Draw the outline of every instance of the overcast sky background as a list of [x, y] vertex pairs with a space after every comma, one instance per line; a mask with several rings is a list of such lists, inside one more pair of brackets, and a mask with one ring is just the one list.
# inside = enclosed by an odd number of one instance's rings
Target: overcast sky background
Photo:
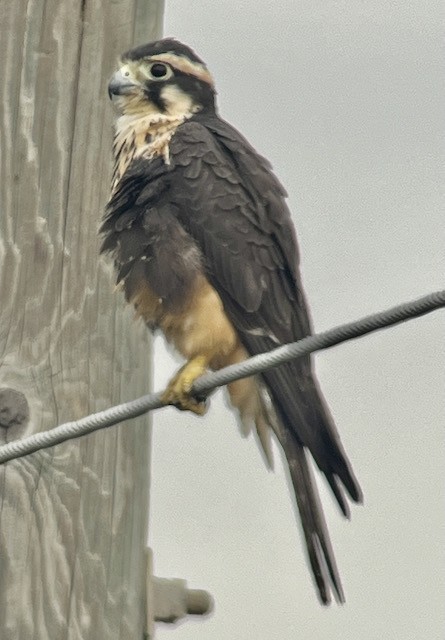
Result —
[[[158, 640], [248, 639], [313, 640], [443, 640], [445, 627], [444, 528], [445, 313], [438, 313], [316, 355], [316, 369], [348, 453], [365, 494], [365, 506], [353, 508], [352, 522], [343, 521], [321, 481], [322, 498], [347, 598], [346, 605], [321, 608], [314, 592], [278, 451], [275, 474], [267, 472], [253, 440], [241, 440], [235, 420], [218, 394], [204, 419], [166, 409], [154, 416], [150, 538], [157, 576], [187, 578], [190, 587], [207, 588], [216, 600], [212, 617], [156, 630]], [[301, 247], [303, 276], [316, 330], [322, 330], [444, 287], [445, 264], [443, 206], [443, 70], [441, 45], [443, 26], [439, 3], [426, 1], [375, 2], [316, 0], [238, 1], [166, 0], [165, 35], [173, 35], [193, 46], [210, 67], [217, 83], [221, 115], [237, 127], [271, 162], [287, 189]], [[178, 366], [156, 339], [155, 388], [160, 389]]]

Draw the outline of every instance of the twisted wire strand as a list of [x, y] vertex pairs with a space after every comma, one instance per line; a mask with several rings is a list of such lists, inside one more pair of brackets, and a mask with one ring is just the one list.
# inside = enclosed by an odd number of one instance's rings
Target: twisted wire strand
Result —
[[[441, 290], [412, 301], [398, 305], [389, 309], [305, 338], [297, 342], [281, 346], [269, 352], [254, 356], [240, 363], [200, 377], [193, 386], [192, 394], [200, 395], [207, 394], [215, 388], [279, 365], [283, 363], [319, 350], [326, 349], [351, 339], [360, 337], [377, 330], [389, 327], [407, 320], [421, 316], [445, 306], [445, 290]], [[7, 444], [0, 447], [0, 464], [29, 454], [119, 423], [165, 406], [161, 400], [162, 392], [143, 396], [135, 400], [120, 404], [76, 421], [65, 423], [47, 431], [41, 432]]]

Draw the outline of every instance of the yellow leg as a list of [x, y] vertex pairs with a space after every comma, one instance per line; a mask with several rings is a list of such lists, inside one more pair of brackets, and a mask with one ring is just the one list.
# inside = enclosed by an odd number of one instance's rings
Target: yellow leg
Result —
[[190, 391], [195, 380], [205, 373], [208, 363], [208, 357], [201, 355], [193, 358], [184, 365], [172, 379], [169, 383], [162, 397], [162, 401], [167, 404], [173, 405], [182, 410], [189, 410], [199, 415], [204, 415], [207, 409], [205, 402], [199, 402], [197, 399], [190, 395]]

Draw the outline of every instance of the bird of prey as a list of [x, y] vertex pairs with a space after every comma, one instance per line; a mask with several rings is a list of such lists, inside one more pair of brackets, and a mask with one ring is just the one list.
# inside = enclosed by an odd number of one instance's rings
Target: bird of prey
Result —
[[[239, 132], [218, 116], [213, 78], [203, 61], [188, 46], [168, 37], [133, 49], [122, 55], [119, 67], [109, 83], [109, 93], [117, 108], [112, 189], [101, 228], [103, 252], [111, 254], [125, 296], [152, 331], [158, 329], [187, 361], [168, 385], [163, 398], [166, 403], [203, 414], [206, 405], [190, 393], [194, 380], [208, 369], [215, 370], [311, 334], [311, 324], [300, 275], [296, 236], [285, 200], [286, 192], [272, 172], [270, 163], [259, 155]], [[323, 472], [343, 514], [349, 516], [347, 497], [360, 503], [362, 495], [313, 372], [311, 359], [307, 356], [228, 385], [229, 398], [246, 430], [254, 428], [267, 460], [271, 460], [269, 436], [274, 433], [286, 457], [302, 525], [308, 556], [321, 603], [345, 600], [312, 470], [310, 456]]]

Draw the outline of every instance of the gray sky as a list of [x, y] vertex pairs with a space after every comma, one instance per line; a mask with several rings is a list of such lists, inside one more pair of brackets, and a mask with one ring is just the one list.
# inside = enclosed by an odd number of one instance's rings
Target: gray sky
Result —
[[[365, 495], [365, 506], [353, 508], [352, 522], [342, 520], [322, 482], [323, 502], [347, 598], [346, 606], [322, 609], [315, 596], [278, 451], [275, 474], [267, 472], [253, 440], [241, 440], [234, 418], [218, 395], [204, 420], [169, 409], [156, 413], [154, 422], [150, 544], [153, 548], [157, 575], [186, 578], [191, 586], [209, 589], [217, 604], [211, 618], [157, 629], [158, 640], [244, 639], [377, 640], [443, 640], [444, 628], [444, 436], [444, 313], [438, 313], [316, 355], [317, 372]], [[439, 3], [420, 1], [405, 2], [306, 0], [195, 2], [167, 0], [165, 33], [192, 45], [208, 64], [216, 79], [221, 115], [235, 125], [273, 165], [287, 189], [301, 247], [303, 275], [316, 330], [322, 330], [443, 287], [445, 266], [442, 200], [443, 73], [440, 48], [442, 36]], [[156, 339], [155, 388], [160, 389], [177, 367]]]

